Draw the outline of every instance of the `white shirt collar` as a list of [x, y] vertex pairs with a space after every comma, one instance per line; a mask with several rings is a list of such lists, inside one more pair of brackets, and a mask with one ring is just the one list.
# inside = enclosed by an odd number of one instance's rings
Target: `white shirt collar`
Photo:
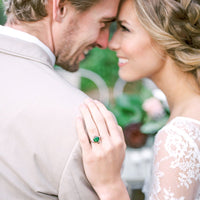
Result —
[[49, 48], [36, 37], [25, 32], [20, 31], [6, 26], [1, 26], [0, 24], [0, 34], [2, 34], [12, 37], [16, 38], [29, 42], [33, 43], [41, 47], [49, 56], [50, 57], [52, 66], [56, 65], [55, 64], [55, 56]]

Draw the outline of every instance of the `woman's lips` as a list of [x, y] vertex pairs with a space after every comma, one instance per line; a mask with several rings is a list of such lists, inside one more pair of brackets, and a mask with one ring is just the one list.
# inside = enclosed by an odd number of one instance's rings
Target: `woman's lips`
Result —
[[121, 67], [127, 64], [128, 63], [128, 59], [120, 58], [119, 58], [118, 62], [118, 66]]

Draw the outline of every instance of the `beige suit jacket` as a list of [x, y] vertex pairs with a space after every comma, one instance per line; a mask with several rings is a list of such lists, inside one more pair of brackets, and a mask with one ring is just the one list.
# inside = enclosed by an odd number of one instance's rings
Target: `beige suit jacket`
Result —
[[73, 87], [64, 80], [55, 72], [48, 56], [39, 46], [17, 39], [2, 35], [0, 35], [0, 200], [48, 200], [52, 199], [67, 200], [94, 200], [99, 199], [89, 183], [84, 173], [81, 157], [81, 152], [79, 144], [77, 142], [77, 135], [75, 129], [75, 120], [79, 110], [79, 106], [87, 96]]

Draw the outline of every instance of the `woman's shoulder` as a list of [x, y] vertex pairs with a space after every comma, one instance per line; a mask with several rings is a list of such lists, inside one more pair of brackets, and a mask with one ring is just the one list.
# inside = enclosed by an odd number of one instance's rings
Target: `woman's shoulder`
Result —
[[192, 132], [196, 132], [200, 134], [200, 120], [194, 119], [194, 118], [179, 116], [178, 116], [174, 118], [167, 123], [158, 133], [163, 132], [167, 131], [165, 132], [176, 130], [182, 131], [187, 133], [188, 131], [188, 133], [192, 131]]
[[[186, 199], [188, 199], [187, 196], [192, 196], [189, 192], [194, 193], [194, 192], [191, 188], [194, 184], [198, 184], [199, 177], [200, 172], [199, 168], [200, 158], [200, 121], [192, 118], [182, 117], [177, 117], [173, 119], [157, 133], [156, 138], [154, 145], [154, 164], [153, 166], [154, 176], [152, 180], [156, 180], [158, 184], [153, 183], [155, 190], [156, 195], [169, 194], [183, 194], [183, 191], [186, 192]], [[156, 189], [160, 187], [160, 191]]]
[[169, 124], [171, 126], [176, 126], [177, 128], [181, 128], [185, 129], [187, 126], [187, 128], [189, 127], [193, 127], [200, 128], [200, 120], [199, 120], [195, 118], [189, 117], [178, 116], [174, 118], [170, 121], [169, 122], [167, 125]]

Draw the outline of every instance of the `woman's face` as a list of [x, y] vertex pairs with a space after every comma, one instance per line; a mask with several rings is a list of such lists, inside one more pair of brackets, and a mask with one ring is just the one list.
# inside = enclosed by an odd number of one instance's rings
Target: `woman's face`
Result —
[[119, 67], [119, 75], [123, 80], [128, 81], [133, 81], [138, 80], [145, 77], [149, 78], [153, 78], [153, 76], [161, 70], [164, 63], [164, 54], [159, 48], [152, 40], [148, 33], [138, 21], [136, 12], [134, 6], [133, 0], [125, 0], [122, 5], [120, 11], [118, 18], [118, 28], [112, 39], [109, 44], [109, 48], [115, 51], [119, 59], [118, 63]]

